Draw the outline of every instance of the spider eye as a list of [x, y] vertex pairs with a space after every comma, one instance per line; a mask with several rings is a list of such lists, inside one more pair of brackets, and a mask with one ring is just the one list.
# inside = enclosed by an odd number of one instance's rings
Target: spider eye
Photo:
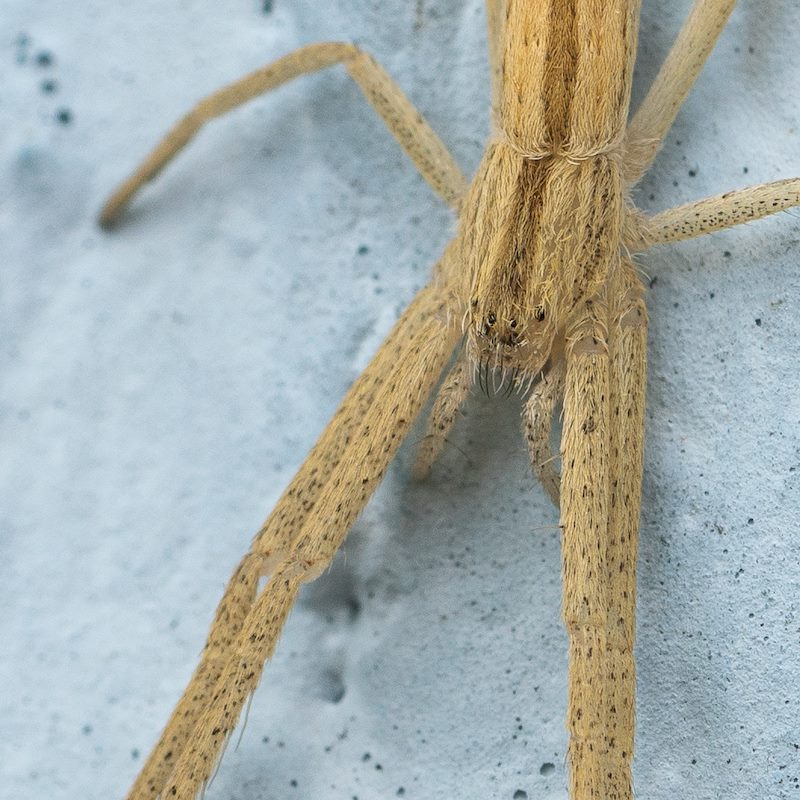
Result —
[[543, 306], [540, 305], [535, 307], [534, 312], [534, 318], [538, 321], [543, 321], [545, 318], [545, 311]]
[[516, 329], [517, 325], [517, 321], [514, 319], [513, 318], [510, 322], [510, 328], [512, 329]]

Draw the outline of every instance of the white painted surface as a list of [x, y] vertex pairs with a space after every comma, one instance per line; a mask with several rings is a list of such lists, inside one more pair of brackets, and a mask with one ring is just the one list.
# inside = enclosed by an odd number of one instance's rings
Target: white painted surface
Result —
[[[303, 80], [216, 123], [141, 197], [117, 233], [100, 233], [93, 220], [102, 199], [192, 101], [277, 55], [320, 38], [354, 39], [378, 56], [471, 172], [488, 131], [485, 38], [480, 0], [276, 2], [267, 15], [258, 3], [5, 1], [2, 11], [0, 135], [0, 307], [0, 796], [16, 800], [122, 798], [189, 676], [227, 576], [343, 394], [432, 265], [455, 225], [452, 217], [412, 168], [340, 68]], [[559, 623], [558, 516], [529, 476], [513, 402], [476, 397], [430, 483], [408, 483], [409, 447], [356, 527], [332, 573], [305, 592], [254, 700], [239, 748], [231, 747], [206, 798], [381, 798], [522, 798], [564, 798], [565, 638]], [[792, 212], [734, 231], [651, 252], [641, 262], [653, 278], [647, 459], [640, 570], [637, 788], [640, 798], [790, 798], [800, 793], [798, 561], [800, 489], [798, 362], [800, 278], [798, 213]], [[743, 1], [637, 200], [653, 211], [723, 190], [800, 173], [800, 13], [794, 0]], [[651, 80], [690, 3], [645, 2], [636, 98]], [[73, 115], [67, 126], [53, 118], [64, 107]], [[46, 78], [59, 84], [53, 95], [39, 89]], [[42, 51], [52, 53], [52, 66], [36, 66]]]

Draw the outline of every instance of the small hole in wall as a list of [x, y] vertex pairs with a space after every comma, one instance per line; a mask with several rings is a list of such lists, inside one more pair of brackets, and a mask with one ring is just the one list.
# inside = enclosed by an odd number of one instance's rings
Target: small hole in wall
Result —
[[555, 772], [555, 765], [550, 762], [544, 762], [541, 766], [539, 771], [541, 775], [545, 776], [549, 776]]
[[346, 690], [342, 674], [338, 669], [328, 669], [323, 672], [321, 684], [321, 693], [324, 699], [333, 704], [338, 704], [345, 696]]

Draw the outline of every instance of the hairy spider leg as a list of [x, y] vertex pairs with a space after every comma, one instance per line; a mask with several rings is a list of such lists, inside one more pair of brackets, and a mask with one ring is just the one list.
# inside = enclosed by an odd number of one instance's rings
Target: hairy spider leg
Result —
[[443, 143], [393, 80], [373, 58], [352, 44], [336, 42], [325, 42], [306, 46], [277, 60], [204, 98], [175, 125], [128, 178], [115, 191], [101, 210], [100, 224], [107, 227], [113, 224], [134, 195], [146, 183], [152, 180], [192, 139], [205, 123], [297, 77], [342, 63], [425, 179], [448, 204], [456, 207], [467, 188], [467, 180]]

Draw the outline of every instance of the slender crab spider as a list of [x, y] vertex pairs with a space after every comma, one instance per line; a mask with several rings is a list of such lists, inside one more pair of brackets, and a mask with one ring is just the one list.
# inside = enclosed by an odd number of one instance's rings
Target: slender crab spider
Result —
[[[535, 473], [561, 511], [564, 621], [569, 635], [569, 791], [573, 800], [632, 798], [635, 681], [633, 656], [637, 544], [642, 473], [647, 321], [643, 283], [630, 255], [653, 245], [710, 233], [800, 204], [800, 180], [785, 180], [711, 197], [649, 217], [631, 205], [630, 190], [647, 170], [733, 8], [733, 0], [698, 0], [651, 90], [628, 124], [631, 80], [638, 28], [639, 0], [487, 0], [494, 132], [475, 177], [468, 182], [443, 144], [375, 60], [352, 44], [326, 43], [304, 47], [208, 97], [183, 118], [103, 208], [101, 223], [111, 225], [137, 190], [172, 159], [205, 122], [297, 76], [342, 63], [427, 181], [459, 213], [459, 230], [436, 265], [431, 282], [417, 294], [363, 374], [358, 378], [238, 567], [219, 606], [201, 661], [160, 739], [133, 786], [129, 798], [193, 798], [206, 784], [247, 700], [256, 687], [300, 588], [326, 570], [429, 396], [440, 384], [414, 470], [424, 478], [439, 454], [473, 383], [491, 393], [516, 391], [525, 396], [523, 427]], [[560, 473], [550, 443], [554, 413], [563, 404]]]

